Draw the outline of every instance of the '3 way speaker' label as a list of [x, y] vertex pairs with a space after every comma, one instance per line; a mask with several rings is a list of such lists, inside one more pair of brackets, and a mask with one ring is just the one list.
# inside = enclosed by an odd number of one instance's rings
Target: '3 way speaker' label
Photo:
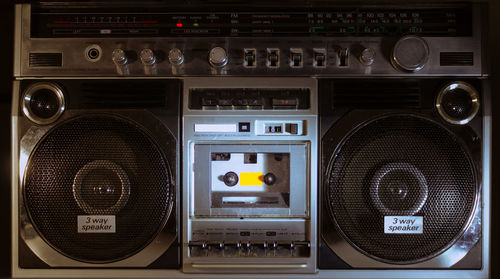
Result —
[[78, 229], [78, 233], [116, 233], [115, 215], [80, 215], [77, 217]]
[[389, 234], [423, 234], [423, 216], [384, 216], [384, 233]]

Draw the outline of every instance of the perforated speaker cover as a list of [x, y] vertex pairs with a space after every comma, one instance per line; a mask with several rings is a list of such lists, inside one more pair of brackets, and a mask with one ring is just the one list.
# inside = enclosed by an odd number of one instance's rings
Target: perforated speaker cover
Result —
[[[144, 129], [131, 121], [113, 115], [89, 115], [75, 118], [61, 123], [49, 131], [33, 150], [26, 168], [23, 187], [25, 205], [34, 226], [43, 239], [55, 249], [68, 257], [85, 262], [112, 262], [128, 257], [138, 252], [150, 243], [161, 230], [169, 217], [173, 201], [173, 187], [170, 169], [163, 153]], [[79, 233], [77, 219], [78, 215], [115, 215], [116, 233]]]
[[[437, 255], [453, 244], [466, 228], [473, 214], [477, 200], [478, 182], [471, 156], [455, 135], [441, 125], [423, 117], [412, 115], [389, 115], [366, 122], [346, 136], [329, 159], [326, 184], [327, 200], [331, 217], [338, 231], [349, 243], [368, 256], [384, 262], [400, 264], [419, 262]], [[423, 232], [415, 234], [384, 234], [384, 216], [423, 216]]]

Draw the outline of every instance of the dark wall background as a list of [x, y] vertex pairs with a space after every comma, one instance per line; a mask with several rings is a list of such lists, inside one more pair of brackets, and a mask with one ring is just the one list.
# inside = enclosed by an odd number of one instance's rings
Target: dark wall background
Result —
[[[10, 0], [4, 1], [0, 0], [0, 277], [8, 277], [10, 273], [10, 106], [12, 87], [13, 20], [13, 5]], [[495, 67], [500, 64], [500, 32], [496, 31], [495, 27], [500, 26], [500, 1], [490, 0], [490, 22], [489, 26], [490, 40], [489, 48], [492, 76], [493, 98], [493, 136], [494, 142], [500, 142], [500, 113], [497, 109], [500, 105], [500, 67]], [[500, 212], [500, 188], [496, 187], [500, 182], [500, 144], [493, 145], [493, 179], [492, 183], [493, 193], [493, 220], [499, 220]], [[500, 226], [498, 222], [492, 221], [493, 228], [492, 237], [493, 253], [491, 262], [492, 270], [492, 278], [500, 278], [499, 256], [500, 232]]]
[[0, 53], [3, 58], [0, 63], [0, 278], [10, 276], [10, 176], [10, 109], [12, 78], [13, 28], [13, 6], [9, 0], [5, 1], [0, 1]]

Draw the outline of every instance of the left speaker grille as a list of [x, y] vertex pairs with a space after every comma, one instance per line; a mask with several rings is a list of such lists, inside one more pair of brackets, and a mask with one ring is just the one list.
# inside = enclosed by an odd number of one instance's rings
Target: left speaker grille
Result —
[[[173, 201], [173, 188], [171, 173], [163, 154], [149, 135], [139, 126], [128, 120], [109, 115], [91, 115], [75, 118], [62, 123], [51, 130], [39, 143], [34, 150], [26, 167], [24, 187], [24, 201], [33, 225], [38, 232], [52, 247], [68, 257], [85, 262], [113, 262], [130, 256], [140, 251], [152, 241], [162, 228], [170, 214]], [[116, 219], [116, 233], [79, 233], [77, 220], [79, 215], [114, 215]]]

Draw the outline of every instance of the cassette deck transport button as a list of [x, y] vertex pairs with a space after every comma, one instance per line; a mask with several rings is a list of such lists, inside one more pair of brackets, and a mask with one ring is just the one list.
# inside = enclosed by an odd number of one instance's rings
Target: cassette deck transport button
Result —
[[287, 123], [285, 126], [285, 131], [291, 134], [298, 134], [298, 124], [294, 123]]

